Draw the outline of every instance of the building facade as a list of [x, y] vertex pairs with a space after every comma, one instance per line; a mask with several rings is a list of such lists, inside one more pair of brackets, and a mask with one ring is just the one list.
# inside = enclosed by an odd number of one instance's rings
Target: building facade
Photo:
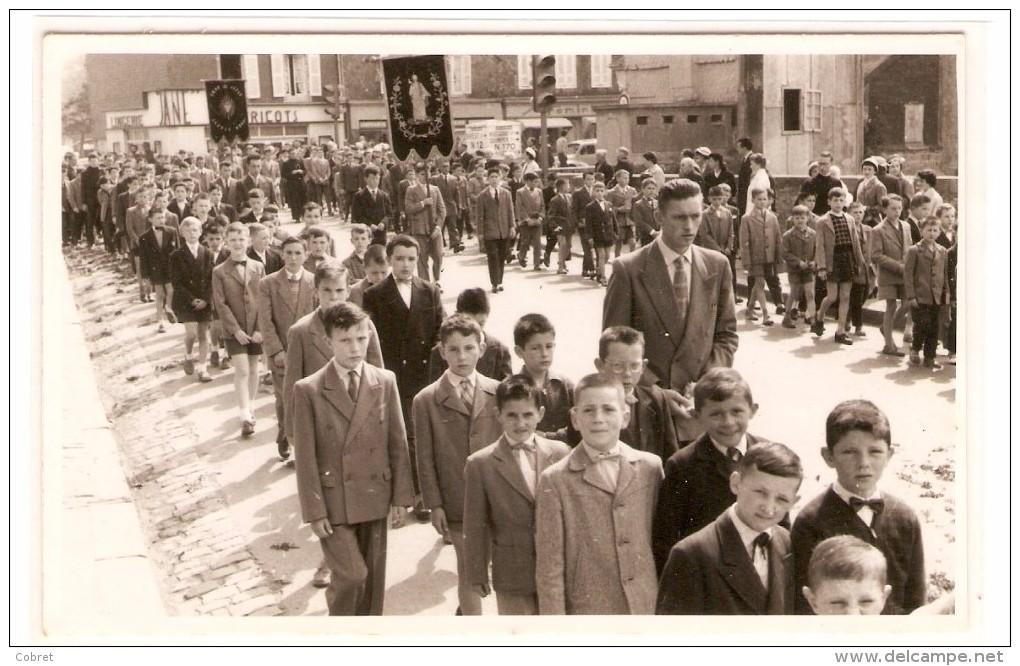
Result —
[[[316, 143], [340, 136], [341, 142], [387, 141], [387, 117], [381, 72], [381, 56], [352, 54], [248, 54], [241, 57], [249, 108], [250, 142], [270, 144], [300, 140]], [[93, 109], [97, 116], [97, 134], [101, 150], [123, 150], [149, 142], [150, 148], [204, 150], [209, 127], [202, 80], [219, 77], [217, 56], [133, 56], [89, 57], [86, 64]], [[461, 132], [470, 121], [496, 119], [521, 120], [527, 133], [537, 136], [540, 120], [531, 105], [531, 56], [505, 55], [447, 55], [448, 83], [456, 133]], [[617, 100], [619, 93], [609, 56], [570, 55], [557, 57], [557, 103], [551, 110], [547, 121], [553, 138], [564, 133], [569, 139], [595, 137], [595, 107]], [[343, 100], [341, 117], [335, 122], [325, 95], [329, 85], [339, 86]], [[146, 65], [137, 69], [138, 76], [131, 76], [134, 59], [143, 59]], [[163, 73], [152, 74], [158, 61]], [[115, 80], [116, 93], [106, 84]]]
[[631, 55], [615, 57], [612, 64], [620, 92], [618, 100], [596, 109], [599, 145], [609, 149], [626, 145], [632, 152], [657, 151], [661, 161], [675, 162], [684, 148], [709, 147], [734, 159], [736, 139], [746, 136], [769, 160], [768, 168], [773, 174], [806, 175], [808, 165], [821, 151], [830, 150], [843, 173], [857, 173], [864, 156], [897, 152], [907, 156], [909, 169], [929, 167], [949, 176], [957, 173], [957, 100], [954, 56], [866, 56], [833, 54], [749, 55]]

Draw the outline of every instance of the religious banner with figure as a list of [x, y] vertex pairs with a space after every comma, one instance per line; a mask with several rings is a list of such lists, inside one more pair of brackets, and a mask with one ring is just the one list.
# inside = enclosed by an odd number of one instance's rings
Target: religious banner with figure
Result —
[[248, 141], [249, 131], [245, 83], [243, 79], [235, 80], [215, 80], [205, 81], [211, 138], [214, 142], [239, 140]]
[[406, 161], [413, 152], [416, 159], [429, 158], [434, 150], [445, 157], [451, 154], [454, 144], [453, 125], [449, 99], [444, 55], [386, 58], [382, 62], [389, 117], [390, 143], [398, 160]]

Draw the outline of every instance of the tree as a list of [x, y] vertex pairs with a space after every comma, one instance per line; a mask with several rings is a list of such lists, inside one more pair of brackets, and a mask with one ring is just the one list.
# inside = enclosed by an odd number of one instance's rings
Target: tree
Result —
[[62, 126], [65, 139], [71, 142], [81, 151], [92, 128], [92, 121], [87, 87], [83, 87], [76, 95], [63, 104], [62, 111]]

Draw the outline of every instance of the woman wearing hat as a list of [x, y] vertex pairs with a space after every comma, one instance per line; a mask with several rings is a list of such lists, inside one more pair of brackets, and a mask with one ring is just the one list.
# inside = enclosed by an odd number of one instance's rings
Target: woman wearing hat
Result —
[[857, 189], [857, 201], [866, 207], [863, 223], [873, 228], [881, 219], [881, 201], [888, 193], [887, 187], [878, 179], [878, 163], [877, 158], [869, 157], [862, 162], [862, 170], [863, 178]]
[[526, 161], [523, 168], [523, 174], [526, 175], [530, 173], [541, 173], [541, 168], [536, 160], [537, 155], [536, 150], [532, 147], [525, 148]]

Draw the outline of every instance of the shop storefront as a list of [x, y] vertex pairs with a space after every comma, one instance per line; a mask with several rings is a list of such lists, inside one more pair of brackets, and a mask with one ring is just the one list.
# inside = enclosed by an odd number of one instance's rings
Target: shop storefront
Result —
[[[121, 152], [148, 150], [156, 153], [181, 151], [206, 152], [209, 135], [208, 109], [204, 90], [160, 90], [144, 92], [143, 108], [106, 112], [106, 142], [103, 149]], [[250, 105], [248, 109], [249, 131], [249, 143], [278, 146], [298, 140], [308, 143], [323, 143], [335, 136], [335, 124], [321, 104], [307, 103]], [[345, 129], [341, 121], [340, 126], [341, 136]], [[385, 121], [383, 121], [383, 136], [385, 136]]]

